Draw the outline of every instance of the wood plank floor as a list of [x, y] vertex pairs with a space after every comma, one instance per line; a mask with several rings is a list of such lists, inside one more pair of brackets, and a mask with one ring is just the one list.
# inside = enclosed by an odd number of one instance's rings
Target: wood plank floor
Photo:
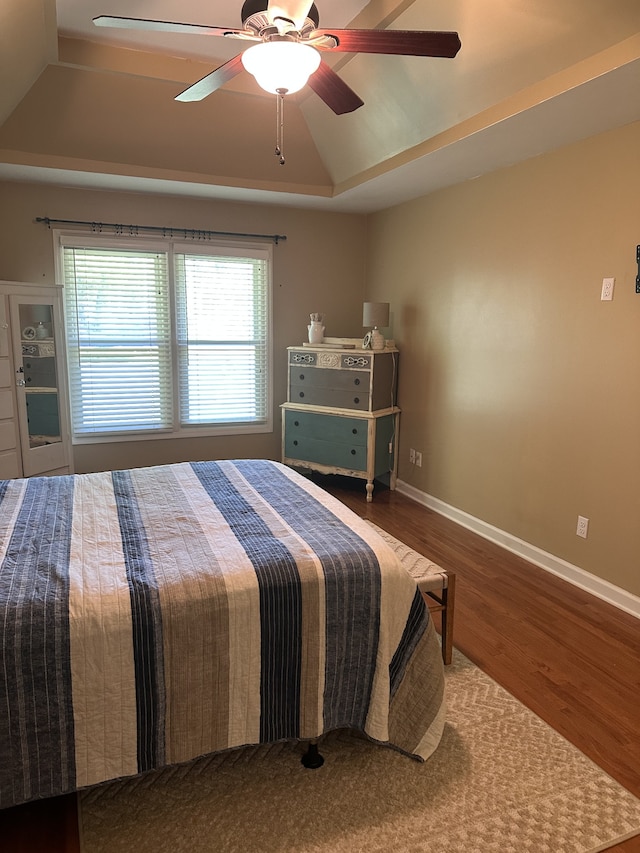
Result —
[[[362, 483], [338, 478], [318, 478], [320, 483], [358, 513], [457, 575], [454, 643], [462, 652], [633, 793], [640, 798], [640, 621], [538, 568], [396, 492], [376, 488], [374, 501], [367, 505]], [[0, 849], [17, 853], [79, 853], [74, 796], [69, 796], [0, 812]], [[610, 848], [614, 853], [640, 853], [640, 836]]]

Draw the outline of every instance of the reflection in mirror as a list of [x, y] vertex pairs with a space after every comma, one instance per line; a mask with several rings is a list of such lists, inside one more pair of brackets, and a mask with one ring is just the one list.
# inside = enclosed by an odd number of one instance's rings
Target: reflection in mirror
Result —
[[19, 310], [22, 344], [22, 369], [26, 399], [29, 440], [31, 448], [47, 445], [61, 441], [53, 320], [53, 306], [49, 304], [20, 304]]

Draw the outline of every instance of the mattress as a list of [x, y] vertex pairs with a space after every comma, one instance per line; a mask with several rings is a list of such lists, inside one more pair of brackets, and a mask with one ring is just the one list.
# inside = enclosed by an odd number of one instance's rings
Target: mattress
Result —
[[355, 730], [418, 759], [426, 760], [438, 745], [445, 721], [444, 676], [437, 635], [417, 586], [376, 531], [336, 499], [293, 470], [268, 460], [227, 460], [177, 464], [91, 474], [0, 481], [0, 807], [51, 796], [244, 745], [316, 738], [339, 727]]

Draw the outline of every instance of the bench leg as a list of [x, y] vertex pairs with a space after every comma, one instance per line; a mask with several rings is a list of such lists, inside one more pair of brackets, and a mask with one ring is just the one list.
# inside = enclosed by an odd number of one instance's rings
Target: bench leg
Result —
[[442, 591], [442, 600], [443, 606], [441, 626], [442, 656], [445, 665], [449, 665], [452, 659], [453, 637], [453, 631], [455, 595], [455, 586], [456, 578], [455, 574], [448, 573], [448, 586]]
[[453, 645], [453, 629], [455, 606], [455, 588], [456, 578], [455, 574], [447, 573], [447, 586], [442, 588], [441, 593], [431, 590], [426, 590], [421, 593], [432, 612], [439, 612], [441, 616], [441, 646], [443, 662], [447, 665], [451, 664]]

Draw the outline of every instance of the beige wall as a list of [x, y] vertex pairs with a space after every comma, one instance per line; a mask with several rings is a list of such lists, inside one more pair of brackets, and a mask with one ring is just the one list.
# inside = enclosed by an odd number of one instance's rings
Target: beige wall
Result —
[[327, 315], [326, 334], [341, 336], [360, 335], [364, 286], [366, 218], [273, 207], [188, 200], [159, 196], [76, 190], [17, 183], [0, 183], [0, 279], [49, 283], [54, 281], [53, 235], [44, 225], [34, 223], [36, 217], [175, 226], [188, 228], [287, 235], [274, 249], [273, 313], [274, 317], [274, 431], [270, 434], [189, 440], [164, 440], [74, 447], [75, 470], [81, 472], [206, 458], [261, 457], [280, 459], [280, 404], [286, 400], [286, 346], [300, 343], [306, 338], [310, 312], [321, 311]]
[[[400, 477], [420, 490], [633, 593], [640, 595], [640, 295], [635, 294], [636, 246], [640, 241], [640, 124], [637, 123], [372, 216], [370, 220], [368, 298], [391, 299], [393, 333], [401, 350], [400, 401], [402, 408]], [[600, 302], [602, 278], [616, 277], [614, 301]], [[591, 519], [587, 541], [575, 536], [577, 515]], [[422, 469], [408, 463], [409, 447], [423, 451]]]
[[[308, 312], [320, 309], [328, 315], [327, 335], [359, 335], [367, 266], [367, 298], [391, 300], [392, 332], [400, 347], [401, 478], [420, 490], [633, 593], [640, 594], [640, 526], [638, 522], [640, 461], [640, 295], [635, 295], [635, 248], [640, 240], [640, 124], [635, 124], [367, 218], [277, 208], [74, 190], [24, 184], [0, 183], [0, 279], [53, 281], [52, 235], [34, 217], [43, 216], [287, 234], [288, 240], [274, 249], [275, 379], [275, 432], [264, 436], [182, 442], [163, 441], [74, 448], [76, 470], [83, 471], [206, 457], [279, 456], [279, 405], [286, 397], [286, 346], [304, 340]], [[615, 298], [610, 304], [599, 301], [602, 277], [616, 277]], [[578, 513], [591, 519], [587, 541], [574, 535]], [[423, 452], [422, 469], [408, 464], [410, 446]]]

